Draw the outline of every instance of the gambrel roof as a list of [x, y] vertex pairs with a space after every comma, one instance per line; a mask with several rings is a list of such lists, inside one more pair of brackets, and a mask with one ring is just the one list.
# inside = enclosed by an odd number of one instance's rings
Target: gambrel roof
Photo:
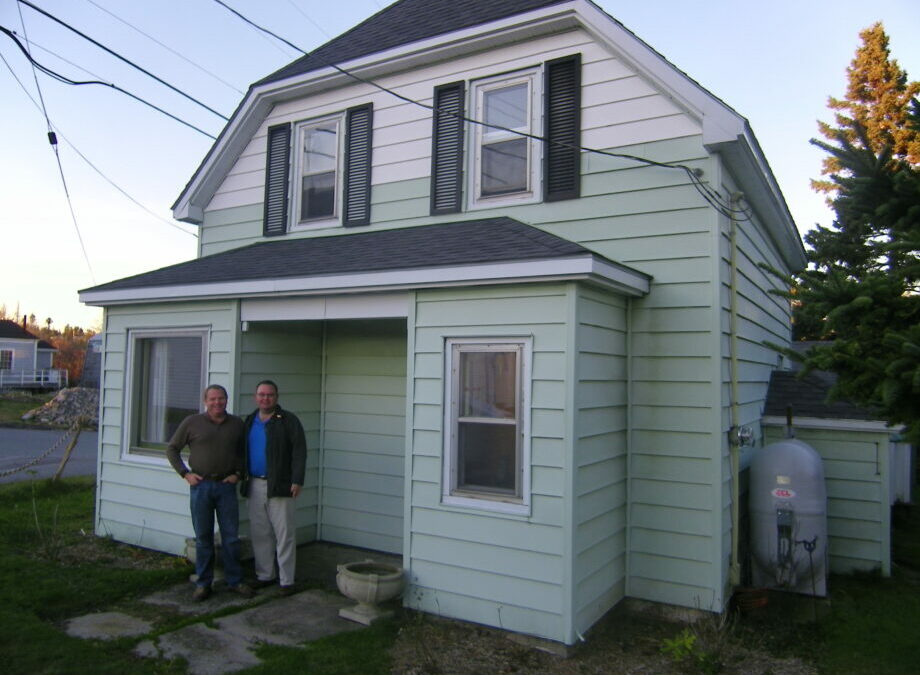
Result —
[[275, 105], [351, 85], [356, 81], [349, 73], [371, 82], [391, 74], [530, 39], [581, 28], [701, 123], [703, 144], [712, 152], [719, 154], [778, 246], [790, 269], [801, 269], [807, 263], [799, 234], [777, 183], [747, 120], [701, 86], [591, 1], [585, 0], [400, 0], [304, 57], [254, 83], [172, 208], [176, 219], [201, 224], [207, 206], [222, 181]]

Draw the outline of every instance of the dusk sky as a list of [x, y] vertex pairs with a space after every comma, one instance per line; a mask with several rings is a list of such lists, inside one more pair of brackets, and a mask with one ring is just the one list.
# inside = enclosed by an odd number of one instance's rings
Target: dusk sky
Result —
[[[6, 136], [0, 171], [0, 252], [0, 301], [10, 313], [35, 314], [40, 324], [49, 316], [59, 329], [66, 323], [99, 328], [102, 310], [79, 304], [77, 290], [193, 258], [197, 251], [196, 227], [172, 221], [170, 208], [210, 147], [212, 139], [112, 89], [96, 85], [70, 87], [36, 71], [10, 37], [0, 33], [0, 120]], [[811, 192], [808, 180], [819, 175], [823, 153], [807, 143], [817, 135], [816, 119], [832, 120], [826, 97], [845, 94], [846, 70], [859, 43], [859, 31], [881, 20], [890, 38], [892, 55], [914, 80], [920, 79], [920, 4], [917, 0], [837, 1], [651, 0], [643, 3], [605, 0], [596, 3], [682, 70], [749, 120], [802, 232], [832, 220], [823, 198]], [[212, 0], [28, 0], [227, 117], [233, 112], [249, 84], [300, 56], [297, 52], [249, 27]], [[216, 137], [225, 120], [144, 75], [23, 3], [0, 0], [0, 26], [31, 42], [34, 60], [73, 80], [100, 79], [117, 85]], [[308, 51], [388, 5], [382, 0], [224, 0], [232, 7]], [[41, 100], [59, 140], [59, 154], [73, 210], [72, 218], [53, 151], [49, 143]]]

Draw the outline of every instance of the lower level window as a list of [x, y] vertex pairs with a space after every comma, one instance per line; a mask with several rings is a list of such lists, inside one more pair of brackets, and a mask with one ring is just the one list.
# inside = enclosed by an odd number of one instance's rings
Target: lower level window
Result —
[[202, 392], [205, 385], [205, 351], [206, 335], [204, 331], [179, 331], [168, 333], [145, 332], [131, 333], [131, 349], [130, 446], [137, 450], [163, 450], [180, 423], [186, 416], [200, 412]]
[[459, 503], [465, 499], [484, 500], [519, 505], [528, 503], [527, 436], [527, 382], [528, 342], [523, 340], [487, 339], [480, 340], [460, 339], [447, 341], [445, 436], [445, 502]]
[[13, 350], [0, 350], [0, 370], [10, 370], [12, 367]]

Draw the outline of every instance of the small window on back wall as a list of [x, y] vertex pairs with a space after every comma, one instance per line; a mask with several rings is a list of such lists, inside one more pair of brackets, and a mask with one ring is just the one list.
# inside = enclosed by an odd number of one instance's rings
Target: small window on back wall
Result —
[[338, 201], [336, 177], [339, 171], [339, 119], [299, 124], [296, 131], [296, 141], [294, 201], [294, 223], [303, 223], [336, 217]]
[[445, 466], [443, 501], [447, 504], [472, 506], [514, 513], [526, 513], [529, 508], [529, 451], [528, 447], [529, 389], [529, 339], [452, 339], [447, 341], [446, 356]]
[[0, 370], [9, 370], [12, 368], [13, 354], [13, 350], [0, 350]]
[[539, 168], [542, 149], [533, 139], [520, 134], [539, 136], [539, 106], [535, 104], [540, 100], [538, 72], [533, 70], [478, 82], [473, 87], [474, 118], [484, 121], [485, 125], [473, 125], [473, 161], [470, 192], [476, 205], [484, 205], [501, 200], [538, 200], [540, 196]]
[[130, 335], [130, 400], [128, 405], [130, 417], [128, 428], [130, 450], [136, 452], [163, 451], [181, 421], [189, 415], [200, 412], [202, 394], [205, 384], [206, 332], [202, 330], [174, 331], [133, 331]]

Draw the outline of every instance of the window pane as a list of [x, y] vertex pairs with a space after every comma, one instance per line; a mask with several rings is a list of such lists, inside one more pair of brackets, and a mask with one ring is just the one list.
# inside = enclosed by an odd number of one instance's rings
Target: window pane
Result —
[[516, 425], [460, 422], [458, 426], [458, 488], [485, 490], [512, 494], [516, 494]]
[[301, 206], [300, 221], [326, 216], [334, 215], [335, 193], [335, 172], [326, 173], [304, 176], [302, 180]]
[[337, 145], [335, 124], [327, 124], [304, 130], [302, 170], [304, 174], [333, 171], [336, 167], [336, 157]]
[[[528, 126], [528, 84], [522, 83], [507, 87], [486, 91], [483, 98], [484, 115], [486, 123], [514, 129]], [[486, 127], [484, 132], [489, 134], [490, 128]]]
[[484, 417], [508, 419], [516, 419], [516, 352], [460, 352], [460, 398], [459, 413], [460, 417]]
[[490, 144], [482, 146], [482, 195], [492, 195], [524, 191], [528, 189], [527, 139], [518, 139]]
[[13, 354], [12, 350], [2, 350], [0, 353], [0, 370], [7, 370], [11, 369], [12, 363], [12, 358]]
[[183, 337], [146, 338], [138, 340], [138, 428], [135, 439], [138, 445], [145, 446], [166, 444], [184, 417], [200, 411], [202, 341], [200, 337]]

